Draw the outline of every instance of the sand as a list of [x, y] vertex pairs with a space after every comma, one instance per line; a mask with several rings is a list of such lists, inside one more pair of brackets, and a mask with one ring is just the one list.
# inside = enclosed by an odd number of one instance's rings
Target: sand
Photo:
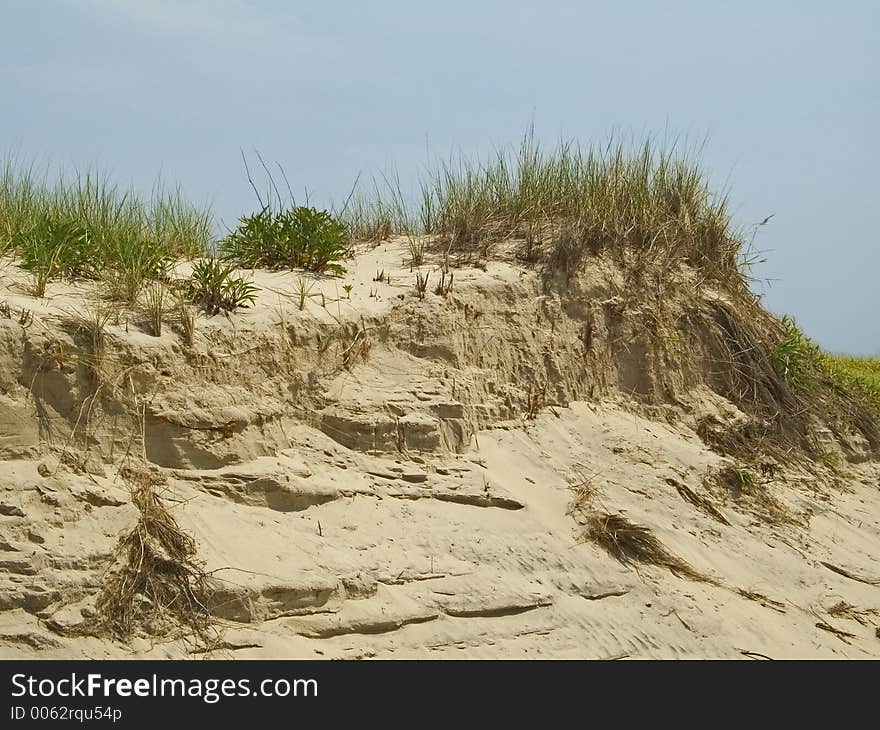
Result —
[[[880, 494], [880, 464], [848, 443], [829, 446], [847, 457], [833, 464], [776, 464], [739, 495], [728, 490], [719, 474], [741, 463], [712, 449], [696, 432], [701, 416], [735, 423], [743, 414], [704, 383], [680, 381], [680, 403], [646, 402], [656, 367], [639, 367], [639, 348], [609, 364], [585, 355], [580, 307], [545, 292], [535, 271], [510, 261], [458, 265], [451, 294], [436, 294], [440, 261], [423, 266], [430, 279], [424, 301], [415, 294], [403, 240], [361, 249], [343, 278], [315, 280], [301, 311], [295, 272], [251, 272], [261, 291], [255, 308], [198, 320], [191, 348], [172, 324], [154, 338], [136, 314], [111, 318], [96, 380], [85, 365], [90, 346], [79, 321], [99, 291], [93, 283], [52, 283], [43, 301], [23, 293], [24, 273], [8, 261], [0, 270], [0, 396], [0, 652], [2, 658], [716, 658], [873, 657], [880, 654]], [[135, 467], [149, 473], [172, 515], [191, 536], [213, 587], [210, 604], [218, 639], [208, 650], [182, 637], [138, 632], [129, 641], [87, 634], [96, 621], [95, 601], [120, 539], [137, 521], [126, 476]], [[656, 565], [622, 563], [585, 535], [596, 514], [620, 514], [649, 531], [704, 581]], [[599, 277], [581, 280], [581, 297], [606, 303], [615, 297]]]

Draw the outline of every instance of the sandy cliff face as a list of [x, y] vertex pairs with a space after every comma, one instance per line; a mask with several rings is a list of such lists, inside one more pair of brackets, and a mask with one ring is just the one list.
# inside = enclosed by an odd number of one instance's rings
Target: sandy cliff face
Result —
[[[751, 372], [765, 330], [735, 321], [736, 301], [692, 284], [686, 269], [650, 298], [629, 296], [634, 287], [612, 263], [597, 259], [580, 275], [562, 282], [508, 261], [455, 268], [453, 290], [438, 295], [439, 265], [431, 266], [425, 298], [417, 296], [399, 244], [362, 250], [346, 275], [350, 295], [333, 279], [313, 283], [301, 309], [294, 273], [254, 273], [261, 290], [256, 308], [199, 320], [192, 346], [169, 324], [160, 338], [147, 335], [136, 314], [114, 314], [97, 334], [95, 292], [86, 285], [54, 285], [42, 301], [16, 289], [21, 274], [11, 263], [2, 270], [0, 347], [0, 650], [4, 656], [501, 657], [873, 656], [878, 654], [880, 507], [875, 434], [827, 413], [802, 412], [782, 384]], [[157, 625], [139, 625], [129, 641], [102, 634], [98, 595], [114, 571], [117, 543], [139, 520], [131, 489], [145, 480], [192, 538], [206, 575], [214, 641], [210, 647]]]

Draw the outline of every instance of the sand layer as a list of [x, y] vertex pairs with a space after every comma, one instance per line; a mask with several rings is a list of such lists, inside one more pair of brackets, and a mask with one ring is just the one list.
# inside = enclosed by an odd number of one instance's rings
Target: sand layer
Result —
[[[600, 270], [579, 280], [576, 296], [560, 299], [531, 269], [500, 261], [455, 267], [452, 292], [437, 294], [441, 266], [428, 263], [428, 293], [418, 297], [402, 241], [360, 251], [343, 279], [311, 280], [290, 272], [253, 272], [261, 291], [256, 308], [198, 320], [192, 346], [171, 322], [154, 338], [138, 313], [115, 313], [98, 346], [88, 323], [101, 306], [96, 285], [55, 283], [40, 301], [22, 291], [25, 274], [8, 262], [0, 274], [0, 657], [495, 658], [871, 657], [880, 654], [880, 498], [880, 468], [862, 438], [817, 425], [812, 437], [830, 457], [825, 462], [744, 461], [714, 449], [698, 435], [707, 420], [734, 426], [747, 418], [700, 370], [670, 372], [638, 335], [642, 320], [615, 293], [613, 272]], [[148, 474], [179, 524], [192, 535], [212, 584], [210, 605], [219, 639], [210, 651], [187, 640], [141, 632], [128, 642], [87, 635], [96, 621], [95, 600], [119, 539], [138, 520], [127, 476], [134, 468]], [[588, 535], [602, 515], [618, 515], [649, 530], [693, 575], [656, 565], [621, 562]], [[728, 477], [738, 469], [750, 476], [737, 486]]]

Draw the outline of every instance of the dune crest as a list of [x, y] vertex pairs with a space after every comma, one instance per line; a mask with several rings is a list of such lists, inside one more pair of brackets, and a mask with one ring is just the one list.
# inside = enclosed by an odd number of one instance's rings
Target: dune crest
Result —
[[[195, 321], [192, 345], [172, 316], [157, 338], [139, 315], [120, 310], [92, 327], [101, 293], [93, 283], [50, 283], [43, 300], [23, 293], [24, 274], [12, 264], [2, 269], [0, 329], [0, 529], [0, 650], [6, 656], [85, 657], [595, 657], [877, 656], [880, 600], [875, 552], [880, 536], [877, 423], [859, 404], [820, 379], [808, 398], [773, 365], [786, 330], [742, 286], [705, 282], [698, 267], [682, 261], [664, 267], [597, 250], [576, 270], [536, 267], [518, 260], [519, 241], [500, 244], [489, 261], [428, 251], [421, 266], [411, 267], [411, 239], [358, 246], [344, 279], [257, 270], [250, 277], [260, 290], [253, 307]], [[133, 591], [128, 624], [107, 624], [105, 592], [126, 564], [118, 543], [145, 521], [144, 483], [192, 546], [189, 600], [203, 612], [200, 632], [174, 614], [168, 594]], [[150, 552], [157, 575], [176, 560], [172, 542], [150, 541], [150, 527], [136, 548]]]

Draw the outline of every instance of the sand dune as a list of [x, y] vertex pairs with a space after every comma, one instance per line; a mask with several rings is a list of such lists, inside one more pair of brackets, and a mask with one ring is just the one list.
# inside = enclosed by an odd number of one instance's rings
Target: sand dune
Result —
[[[11, 262], [0, 271], [0, 455], [0, 649], [3, 657], [496, 658], [874, 657], [880, 653], [880, 512], [878, 455], [864, 434], [810, 421], [807, 437], [838, 462], [762, 444], [740, 452], [717, 434], [747, 433], [755, 415], [745, 412], [699, 346], [677, 367], [664, 360], [646, 332], [644, 306], [620, 297], [614, 265], [600, 259], [560, 297], [534, 270], [502, 258], [479, 266], [459, 261], [451, 293], [437, 294], [441, 260], [420, 267], [430, 275], [425, 299], [416, 296], [403, 240], [360, 249], [344, 279], [316, 278], [300, 310], [294, 273], [252, 273], [261, 290], [255, 308], [199, 319], [192, 348], [172, 325], [153, 338], [134, 314], [121, 313], [109, 321], [99, 363], [83, 327], [98, 290], [86, 283], [53, 283], [42, 300], [21, 291], [22, 272]], [[128, 640], [101, 632], [97, 596], [113, 571], [116, 546], [139, 520], [130, 495], [137, 480], [146, 480], [196, 546], [195, 561], [206, 573], [213, 640], [208, 644], [161, 625], [138, 625]], [[609, 515], [646, 530], [685, 571], [654, 561], [624, 533], [604, 534]], [[708, 291], [688, 315], [731, 306], [723, 293]]]

